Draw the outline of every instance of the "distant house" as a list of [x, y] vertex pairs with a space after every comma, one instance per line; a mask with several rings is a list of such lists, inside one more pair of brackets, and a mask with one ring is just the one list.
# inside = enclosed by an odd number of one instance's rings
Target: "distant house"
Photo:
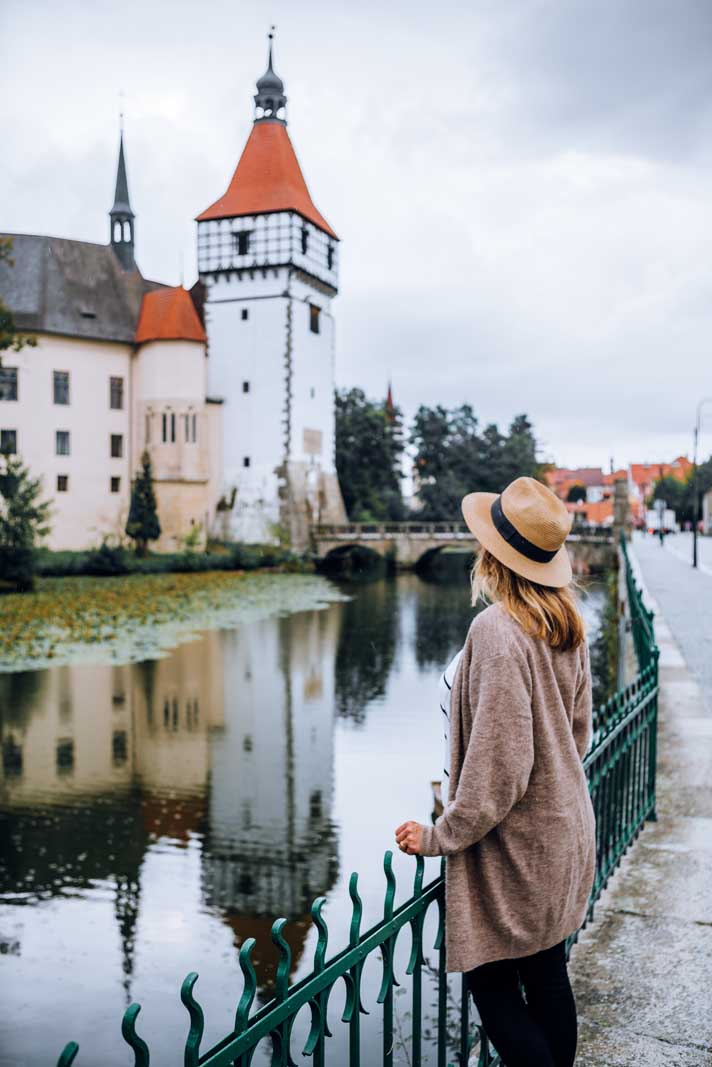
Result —
[[672, 477], [682, 482], [686, 481], [692, 470], [693, 463], [684, 456], [679, 456], [670, 463], [630, 463], [628, 475], [632, 494], [643, 503], [653, 490], [656, 482], [665, 477]]
[[604, 499], [604, 476], [602, 468], [555, 468], [545, 474], [548, 486], [565, 502], [571, 489], [577, 486], [585, 488], [587, 502], [595, 502]]
[[613, 497], [611, 496], [603, 500], [591, 502], [566, 503], [567, 510], [574, 515], [574, 523], [584, 523], [589, 525], [606, 526], [612, 525], [614, 520], [614, 504]]
[[702, 505], [702, 516], [703, 530], [705, 534], [712, 535], [712, 488], [703, 496]]

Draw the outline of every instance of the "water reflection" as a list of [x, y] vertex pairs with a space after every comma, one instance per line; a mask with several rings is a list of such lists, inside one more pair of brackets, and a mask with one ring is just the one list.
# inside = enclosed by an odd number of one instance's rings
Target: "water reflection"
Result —
[[[254, 962], [263, 1000], [273, 989], [277, 956], [268, 934], [275, 916], [286, 916], [293, 976], [309, 970], [310, 903], [326, 894], [335, 948], [348, 920], [349, 902], [343, 885], [352, 869], [375, 871], [374, 882], [362, 882], [366, 924], [383, 907], [379, 860], [395, 819], [428, 815], [429, 780], [440, 770], [439, 722], [434, 704], [438, 673], [461, 643], [472, 616], [465, 564], [460, 559], [447, 579], [429, 583], [413, 575], [381, 579], [370, 584], [340, 583], [354, 599], [282, 618], [274, 617], [204, 634], [160, 659], [121, 666], [85, 665], [0, 675], [0, 900], [0, 966], [7, 999], [0, 1041], [13, 1062], [45, 1065], [71, 1036], [86, 1048], [86, 1063], [101, 1046], [105, 1065], [126, 1062], [117, 1027], [121, 998], [143, 1000], [158, 1023], [157, 1055], [179, 1056], [185, 1028], [175, 989], [193, 966], [208, 978], [205, 1008], [217, 1018], [215, 1040], [229, 1028], [240, 986], [235, 976], [237, 951], [248, 936], [258, 939]], [[389, 756], [395, 735], [408, 729], [403, 765]], [[39, 1016], [45, 1020], [41, 1039], [32, 1028]]]

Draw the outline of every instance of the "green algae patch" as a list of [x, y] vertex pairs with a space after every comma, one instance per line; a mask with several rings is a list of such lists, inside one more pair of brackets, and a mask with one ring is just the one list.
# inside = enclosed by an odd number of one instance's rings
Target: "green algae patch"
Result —
[[16, 671], [77, 662], [101, 662], [122, 663], [158, 657], [183, 641], [194, 639], [205, 629], [228, 628], [262, 617], [322, 608], [332, 601], [348, 599], [328, 579], [312, 574], [217, 572], [121, 576], [112, 578], [41, 578], [34, 593], [8, 594], [0, 597], [0, 672]]

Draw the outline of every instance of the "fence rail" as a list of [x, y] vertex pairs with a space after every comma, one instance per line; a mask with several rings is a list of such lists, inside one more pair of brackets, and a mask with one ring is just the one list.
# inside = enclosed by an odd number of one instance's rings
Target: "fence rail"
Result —
[[[256, 941], [247, 938], [238, 955], [244, 983], [232, 1031], [219, 1043], [200, 1055], [205, 1016], [193, 993], [198, 975], [192, 971], [184, 980], [180, 995], [189, 1017], [184, 1054], [184, 1067], [249, 1067], [259, 1044], [269, 1040], [272, 1067], [294, 1067], [299, 1050], [318, 1067], [327, 1064], [330, 1033], [328, 1019], [330, 994], [343, 980], [346, 995], [341, 1020], [348, 1028], [349, 1067], [361, 1066], [362, 971], [369, 956], [380, 954], [381, 980], [376, 1000], [382, 1011], [382, 1044], [380, 1062], [387, 1067], [394, 1064], [394, 989], [399, 983], [394, 969], [397, 937], [408, 927], [411, 951], [404, 971], [410, 977], [412, 1022], [407, 1062], [417, 1067], [423, 1063], [423, 973], [427, 963], [424, 951], [424, 922], [431, 907], [437, 909], [437, 928], [432, 947], [437, 959], [436, 1048], [436, 1067], [448, 1067], [449, 1050], [453, 1050], [458, 1064], [465, 1067], [474, 1051], [478, 1056], [478, 1067], [496, 1067], [500, 1062], [480, 1024], [470, 1022], [470, 1006], [464, 981], [460, 982], [456, 1034], [449, 1033], [444, 940], [445, 906], [443, 873], [424, 887], [424, 859], [417, 856], [412, 896], [395, 908], [396, 883], [391, 851], [384, 856], [385, 889], [382, 919], [368, 931], [361, 933], [362, 905], [358, 890], [358, 874], [352, 874], [349, 887], [352, 909], [348, 945], [327, 961], [328, 929], [322, 913], [325, 897], [315, 899], [310, 913], [317, 933], [312, 972], [290, 988], [291, 951], [282, 933], [286, 920], [277, 919], [270, 934], [279, 954], [274, 997], [253, 1012], [257, 983], [251, 957]], [[629, 617], [639, 670], [631, 683], [594, 712], [592, 743], [583, 761], [596, 818], [597, 868], [583, 929], [593, 917], [595, 905], [610, 877], [648, 819], [655, 819], [655, 783], [658, 681], [658, 655], [651, 614], [643, 603], [622, 537], [621, 550]], [[140, 1004], [131, 1004], [124, 1014], [121, 1033], [133, 1052], [134, 1067], [150, 1067], [149, 1048], [135, 1030]], [[310, 1026], [301, 1050], [294, 1047], [292, 1032], [298, 1012], [309, 1006]], [[59, 1058], [58, 1067], [69, 1067], [77, 1056], [78, 1044], [70, 1041]], [[567, 953], [581, 932], [576, 931], [568, 940]]]

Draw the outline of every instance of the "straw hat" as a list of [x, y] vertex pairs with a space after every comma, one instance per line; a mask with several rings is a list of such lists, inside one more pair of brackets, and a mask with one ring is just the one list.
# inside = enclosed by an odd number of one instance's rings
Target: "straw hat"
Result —
[[461, 504], [463, 516], [468, 527], [483, 547], [514, 572], [541, 585], [558, 588], [567, 585], [572, 577], [571, 563], [565, 544], [572, 522], [572, 517], [561, 500], [546, 486], [530, 477], [519, 477], [510, 483], [501, 493], [473, 492], [464, 497]]

